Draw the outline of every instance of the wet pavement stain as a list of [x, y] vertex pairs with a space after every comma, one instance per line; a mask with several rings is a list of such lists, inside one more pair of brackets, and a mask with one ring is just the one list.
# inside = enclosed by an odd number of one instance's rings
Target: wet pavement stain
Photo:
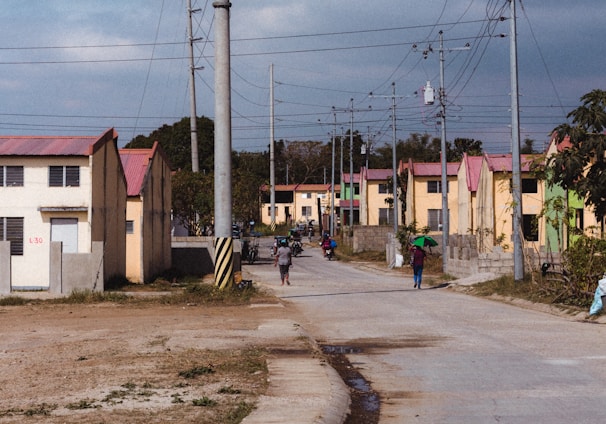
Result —
[[322, 351], [327, 355], [327, 359], [329, 363], [339, 374], [350, 390], [351, 405], [350, 406], [350, 413], [344, 423], [347, 424], [378, 424], [380, 413], [380, 398], [378, 393], [373, 390], [370, 383], [352, 365], [345, 354], [357, 354], [362, 352], [362, 349], [352, 346], [321, 345]]

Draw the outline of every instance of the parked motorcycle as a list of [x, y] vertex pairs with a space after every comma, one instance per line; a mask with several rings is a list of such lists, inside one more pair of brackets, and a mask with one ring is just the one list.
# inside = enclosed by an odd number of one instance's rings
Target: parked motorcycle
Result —
[[247, 259], [249, 264], [253, 264], [255, 260], [259, 259], [259, 244], [258, 239], [255, 239], [255, 240], [251, 245], [249, 248], [248, 255]]

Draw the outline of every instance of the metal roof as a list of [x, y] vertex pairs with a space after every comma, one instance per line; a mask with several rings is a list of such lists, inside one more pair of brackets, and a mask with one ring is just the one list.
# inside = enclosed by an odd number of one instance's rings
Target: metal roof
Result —
[[150, 161], [153, 154], [153, 149], [120, 149], [119, 152], [127, 183], [127, 196], [136, 196], [140, 195], [142, 190]]
[[112, 128], [103, 133], [101, 136], [0, 136], [0, 155], [9, 156], [89, 156], [94, 152], [96, 143], [105, 142], [109, 139], [117, 139], [117, 134]]

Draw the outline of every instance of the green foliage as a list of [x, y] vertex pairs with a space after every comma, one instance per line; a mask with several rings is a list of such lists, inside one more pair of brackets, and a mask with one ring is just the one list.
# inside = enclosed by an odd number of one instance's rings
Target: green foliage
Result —
[[562, 124], [554, 129], [557, 143], [562, 143], [568, 138], [571, 146], [551, 156], [548, 160], [548, 164], [553, 170], [552, 183], [559, 184], [563, 189], [575, 191], [579, 196], [585, 199], [586, 206], [593, 208], [596, 217], [600, 222], [606, 213], [606, 135], [604, 131], [606, 127], [606, 91], [597, 89], [581, 97], [582, 105], [570, 112], [568, 116], [572, 121], [572, 125]]
[[430, 230], [427, 226], [420, 229], [417, 226], [417, 222], [413, 221], [412, 223], [406, 226], [401, 226], [396, 235], [396, 237], [400, 243], [402, 252], [405, 252], [409, 250], [411, 246], [411, 241], [415, 235], [424, 234], [428, 234]]
[[462, 160], [464, 152], [465, 153], [470, 156], [480, 156], [483, 154], [482, 141], [473, 139], [463, 138], [455, 138], [453, 147], [448, 141], [447, 144], [447, 160], [450, 162], [458, 162]]
[[580, 235], [573, 245], [564, 252], [562, 260], [562, 266], [566, 273], [569, 281], [569, 286], [566, 291], [570, 294], [565, 296], [569, 303], [573, 299], [580, 299], [591, 300], [599, 279], [601, 279], [606, 271], [606, 240], [598, 238], [589, 237], [585, 235]]
[[188, 379], [192, 379], [197, 377], [201, 375], [214, 374], [215, 370], [211, 367], [207, 366], [196, 366], [184, 371], [181, 371], [177, 374], [181, 377]]
[[[177, 170], [181, 169], [186, 170], [192, 170], [191, 143], [191, 135], [190, 118], [186, 117], [171, 125], [164, 125], [151, 133], [147, 136], [139, 135], [125, 145], [125, 148], [151, 148], [155, 141], [159, 142], [170, 161], [172, 169]], [[213, 170], [214, 164], [214, 122], [210, 119], [206, 117], [197, 117], [197, 131], [199, 166], [200, 172], [209, 172]]]
[[172, 198], [173, 214], [178, 220], [188, 231], [189, 235], [200, 235], [205, 225], [209, 224], [213, 221], [214, 211], [214, 180], [213, 175], [200, 172], [196, 173], [187, 170], [183, 170], [175, 173], [172, 178]]

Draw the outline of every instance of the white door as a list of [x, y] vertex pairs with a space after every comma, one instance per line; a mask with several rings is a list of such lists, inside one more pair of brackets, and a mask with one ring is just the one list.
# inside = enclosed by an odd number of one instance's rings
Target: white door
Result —
[[51, 218], [51, 241], [59, 241], [63, 242], [63, 246], [62, 253], [78, 253], [78, 235], [77, 228], [78, 220], [75, 218]]

